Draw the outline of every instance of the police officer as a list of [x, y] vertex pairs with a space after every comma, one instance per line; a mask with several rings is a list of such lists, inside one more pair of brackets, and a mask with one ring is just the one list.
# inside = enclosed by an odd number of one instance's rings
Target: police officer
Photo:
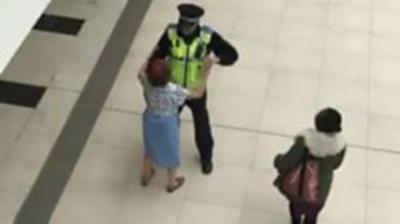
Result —
[[[225, 40], [216, 32], [209, 27], [205, 26], [200, 26], [199, 21], [205, 11], [199, 6], [192, 4], [179, 4], [178, 9], [180, 14], [178, 23], [168, 25], [151, 56], [152, 57], [163, 58], [168, 61], [172, 81], [186, 88], [195, 88], [201, 80], [204, 73], [204, 61], [206, 57], [211, 58], [212, 63], [226, 66], [234, 64], [238, 58], [238, 54], [234, 47]], [[186, 101], [185, 105], [191, 109], [194, 121], [195, 133], [195, 141], [200, 154], [202, 172], [205, 174], [210, 174], [213, 168], [212, 157], [212, 152], [214, 143], [211, 130], [208, 112], [206, 104], [207, 94], [205, 93], [202, 98]]]

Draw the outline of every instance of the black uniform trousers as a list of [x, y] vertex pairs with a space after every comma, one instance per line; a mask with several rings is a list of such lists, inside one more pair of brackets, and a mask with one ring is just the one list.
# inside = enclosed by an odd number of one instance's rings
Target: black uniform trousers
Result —
[[[214, 144], [213, 138], [212, 136], [210, 122], [207, 107], [207, 94], [205, 93], [202, 98], [196, 99], [192, 99], [185, 101], [185, 105], [189, 107], [192, 113], [193, 118], [194, 122], [195, 134], [195, 139], [196, 145], [199, 151], [200, 157], [202, 164], [211, 163], [212, 161], [212, 152]], [[181, 112], [184, 106], [181, 106], [179, 111]]]

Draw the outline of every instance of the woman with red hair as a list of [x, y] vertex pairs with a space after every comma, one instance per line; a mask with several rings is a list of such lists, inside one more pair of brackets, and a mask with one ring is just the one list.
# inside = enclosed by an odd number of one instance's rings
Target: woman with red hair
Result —
[[167, 177], [166, 192], [171, 193], [183, 185], [185, 180], [184, 177], [177, 177], [177, 169], [180, 165], [179, 146], [179, 125], [178, 108], [185, 103], [186, 98], [200, 98], [204, 92], [211, 64], [209, 60], [205, 62], [207, 68], [202, 83], [199, 88], [190, 90], [184, 88], [169, 81], [169, 69], [166, 63], [163, 59], [151, 59], [139, 73], [139, 79], [143, 87], [147, 107], [143, 115], [143, 134], [145, 151], [144, 155], [143, 172], [141, 182], [142, 186], [147, 186], [154, 174], [155, 170], [155, 165], [159, 167], [167, 169]]

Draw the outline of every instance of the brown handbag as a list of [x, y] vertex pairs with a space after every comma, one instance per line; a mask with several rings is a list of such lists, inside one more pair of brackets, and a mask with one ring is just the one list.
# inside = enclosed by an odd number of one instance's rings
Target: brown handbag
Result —
[[319, 176], [320, 172], [319, 165], [319, 161], [315, 159], [310, 159], [306, 155], [302, 162], [291, 169], [285, 172], [280, 173], [274, 182], [274, 185], [277, 186], [281, 193], [287, 197], [289, 201], [296, 202], [304, 202], [312, 204], [319, 204]]

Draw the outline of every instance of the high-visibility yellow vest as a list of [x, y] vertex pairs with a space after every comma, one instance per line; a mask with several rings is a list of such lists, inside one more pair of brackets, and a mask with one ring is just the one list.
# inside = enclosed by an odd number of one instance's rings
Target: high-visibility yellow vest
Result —
[[178, 35], [177, 26], [175, 25], [170, 25], [167, 31], [168, 37], [171, 43], [170, 54], [168, 58], [168, 62], [171, 76], [171, 81], [186, 88], [196, 88], [201, 81], [204, 73], [204, 60], [207, 53], [207, 45], [210, 43], [212, 35], [212, 30], [207, 27], [201, 27], [200, 35], [193, 40], [189, 45], [186, 44], [183, 38]]

